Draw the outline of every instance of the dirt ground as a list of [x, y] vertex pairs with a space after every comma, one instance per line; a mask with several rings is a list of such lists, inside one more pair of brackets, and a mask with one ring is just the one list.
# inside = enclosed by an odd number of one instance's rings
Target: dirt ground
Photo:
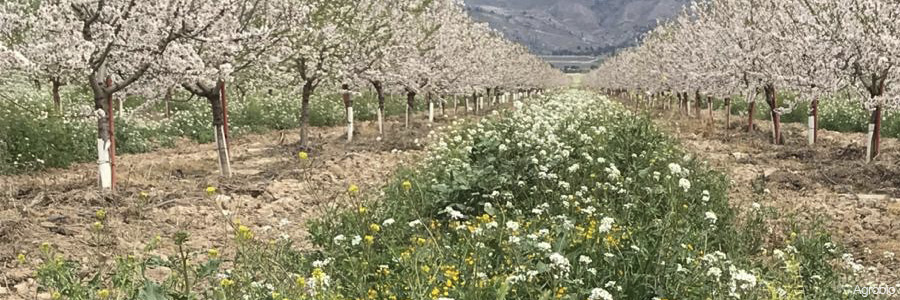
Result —
[[746, 208], [755, 202], [776, 208], [781, 217], [773, 222], [773, 240], [781, 240], [779, 227], [794, 221], [810, 224], [820, 221], [856, 258], [860, 258], [867, 269], [862, 277], [876, 283], [900, 284], [900, 261], [890, 253], [900, 253], [900, 158], [900, 142], [895, 139], [882, 139], [881, 154], [873, 163], [865, 163], [865, 133], [844, 133], [820, 130], [817, 145], [808, 146], [806, 124], [789, 123], [783, 125], [784, 146], [771, 144], [771, 122], [755, 120], [754, 131], [747, 132], [746, 117], [731, 116], [731, 129], [725, 130], [725, 114], [719, 110], [714, 113], [715, 122], [712, 126], [706, 110], [702, 118], [688, 117], [678, 113], [656, 111], [652, 113], [660, 126], [679, 139], [689, 152], [701, 155], [713, 168], [727, 172], [733, 182], [729, 198], [735, 206]]
[[[300, 247], [307, 246], [305, 222], [339, 206], [354, 205], [345, 193], [350, 184], [358, 185], [362, 195], [378, 193], [397, 168], [410, 165], [420, 157], [429, 132], [453, 121], [451, 109], [447, 118], [437, 118], [433, 129], [422, 116], [417, 116], [410, 129], [405, 129], [401, 118], [387, 118], [384, 139], [378, 139], [376, 122], [358, 122], [353, 143], [346, 143], [346, 127], [311, 128], [310, 160], [302, 161], [297, 157], [299, 130], [282, 131], [242, 137], [233, 142], [232, 150], [234, 177], [227, 179], [219, 177], [214, 145], [182, 142], [174, 148], [143, 154], [118, 157], [118, 192], [114, 195], [101, 195], [96, 187], [96, 165], [91, 163], [75, 165], [67, 169], [46, 171], [39, 174], [0, 177], [0, 299], [39, 299], [48, 297], [46, 293], [38, 293], [31, 269], [19, 265], [16, 261], [17, 254], [25, 253], [31, 266], [38, 262], [39, 245], [48, 241], [69, 259], [77, 260], [88, 266], [109, 263], [115, 256], [139, 253], [156, 236], [162, 237], [162, 247], [155, 252], [162, 255], [174, 253], [171, 239], [175, 232], [185, 230], [191, 233], [189, 247], [202, 250], [216, 248], [226, 252], [234, 233], [229, 223], [234, 218], [251, 228], [257, 236], [271, 240], [287, 234]], [[97, 239], [91, 229], [97, 209], [106, 209], [108, 216], [105, 238]], [[208, 196], [205, 189], [210, 186], [218, 188], [219, 198]]]

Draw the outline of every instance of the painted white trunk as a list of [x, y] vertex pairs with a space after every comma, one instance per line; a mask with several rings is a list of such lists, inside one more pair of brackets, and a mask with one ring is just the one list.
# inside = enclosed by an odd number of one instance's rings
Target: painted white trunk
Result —
[[873, 123], [869, 123], [868, 130], [867, 142], [866, 161], [867, 163], [872, 161], [873, 159], [874, 143], [874, 134], [875, 124]]
[[348, 107], [347, 109], [348, 123], [348, 133], [347, 138], [348, 142], [352, 142], [353, 138], [354, 130], [354, 120], [353, 107]]
[[808, 141], [809, 145], [814, 145], [815, 143], [815, 120], [813, 116], [809, 116], [808, 119]]
[[110, 152], [109, 154], [110, 143], [109, 141], [105, 142], [101, 139], [98, 138], [97, 141], [98, 159], [99, 177], [100, 185], [103, 190], [110, 190], [112, 185], [112, 172], [110, 160]]
[[429, 123], [433, 123], [434, 119], [434, 104], [433, 102], [429, 102], [429, 111], [428, 115]]
[[464, 98], [465, 104], [465, 108], [467, 112], [471, 111], [472, 110], [470, 106], [469, 99], [468, 97], [464, 97], [465, 99]]
[[377, 112], [378, 124], [379, 134], [383, 134], [383, 114], [380, 108], [376, 110], [378, 111]]
[[217, 154], [220, 170], [220, 174], [224, 177], [231, 177], [230, 154], [228, 150], [228, 142], [225, 137], [224, 126], [214, 126], [214, 135], [216, 139], [217, 148]]

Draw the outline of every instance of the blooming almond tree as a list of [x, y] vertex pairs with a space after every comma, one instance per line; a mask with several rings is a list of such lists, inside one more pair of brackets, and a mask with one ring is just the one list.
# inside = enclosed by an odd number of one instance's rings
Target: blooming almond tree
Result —
[[40, 1], [31, 35], [41, 38], [35, 41], [44, 49], [56, 49], [56, 51], [30, 52], [32, 62], [46, 70], [64, 61], [68, 69], [81, 70], [80, 75], [92, 92], [97, 119], [98, 136], [97, 143], [100, 187], [105, 190], [113, 190], [115, 183], [115, 142], [113, 133], [112, 98], [113, 94], [124, 90], [147, 75], [156, 62], [160, 60], [170, 45], [181, 39], [196, 37], [209, 28], [209, 23], [199, 22], [188, 8], [197, 6], [198, 1], [186, 0], [154, 1], [102, 0], [92, 1], [78, 0]]

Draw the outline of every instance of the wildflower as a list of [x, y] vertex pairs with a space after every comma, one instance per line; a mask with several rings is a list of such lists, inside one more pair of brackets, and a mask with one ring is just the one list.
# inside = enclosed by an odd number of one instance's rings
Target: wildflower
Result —
[[379, 232], [381, 230], [381, 226], [373, 223], [369, 225], [369, 230], [373, 232]]
[[334, 244], [339, 245], [344, 241], [346, 240], [346, 237], [343, 235], [342, 234], [335, 236], [333, 239]]
[[447, 213], [451, 218], [456, 220], [465, 218], [465, 215], [449, 206], [447, 206], [443, 211], [443, 213]]
[[512, 221], [507, 221], [506, 223], [506, 227], [512, 231], [516, 231], [518, 230], [520, 226], [518, 222]]
[[239, 225], [237, 229], [237, 233], [236, 234], [239, 239], [248, 240], [252, 239], [254, 235], [253, 234], [251, 230], [246, 226], [242, 225]]
[[362, 240], [362, 239], [363, 238], [358, 235], [355, 235], [351, 241], [351, 244], [355, 246], [359, 244]]
[[604, 217], [601, 221], [601, 223], [599, 227], [599, 232], [601, 233], [605, 233], [611, 230], [612, 226], [614, 222], [614, 219], [609, 217]]
[[307, 160], [308, 158], [308, 153], [304, 151], [300, 151], [299, 153], [298, 151], [298, 158], [301, 160]]
[[557, 252], [550, 254], [549, 258], [553, 266], [554, 267], [561, 270], [565, 272], [569, 272], [570, 265], [569, 260], [564, 256]]
[[609, 292], [602, 288], [594, 288], [591, 292], [591, 293], [588, 299], [591, 300], [613, 300], [612, 296]]
[[62, 295], [57, 291], [54, 291], [51, 295], [51, 299], [53, 300], [57, 300], [61, 299]]
[[366, 244], [371, 245], [374, 243], [374, 237], [370, 235], [366, 235], [364, 238]]
[[95, 216], [97, 219], [98, 220], [102, 221], [106, 219], [107, 213], [104, 209], [99, 209], [95, 212]]
[[709, 223], [715, 224], [717, 221], [717, 217], [715, 213], [711, 211], [709, 211], [705, 213], [705, 218], [711, 222]]
[[684, 178], [681, 178], [679, 181], [679, 187], [683, 188], [686, 193], [691, 187], [691, 183], [688, 179]]
[[305, 277], [299, 276], [295, 279], [295, 283], [300, 287], [304, 287], [307, 285]]
[[22, 253], [21, 253], [17, 255], [17, 260], [19, 264], [24, 264], [26, 261], [26, 255]]
[[352, 184], [349, 186], [347, 191], [350, 196], [354, 196], [358, 194], [359, 192], [359, 188], [357, 185], [353, 184]]
[[395, 221], [393, 218], [388, 218], [390, 219], [387, 219], [382, 222], [382, 226], [389, 226], [396, 222]]
[[537, 244], [537, 248], [543, 251], [550, 251], [552, 247], [551, 246], [549, 243], [545, 242], [541, 242]]
[[402, 187], [405, 192], [409, 192], [410, 191], [412, 187], [412, 183], [408, 180], [406, 180], [402, 183]]
[[92, 224], [92, 228], [96, 231], [99, 231], [103, 229], [104, 227], [103, 223], [99, 222], [101, 221], [97, 221]]
[[677, 176], [677, 175], [681, 175], [682, 171], [682, 169], [680, 165], [676, 163], [670, 163], [668, 166], [670, 173]]
[[359, 207], [358, 209], [358, 213], [360, 214], [364, 214], [368, 211], [366, 207]]
[[579, 262], [583, 264], [588, 264], [592, 263], [592, 259], [589, 256], [581, 255], [579, 257]]
[[706, 275], [709, 276], [715, 277], [718, 280], [722, 273], [721, 269], [720, 269], [716, 267], [712, 267], [707, 271]]
[[97, 292], [98, 299], [108, 299], [110, 295], [110, 291], [107, 289], [102, 289]]
[[208, 186], [206, 189], [206, 191], [207, 195], [211, 196], [215, 195], [215, 194], [217, 190], [216, 188], [212, 186]]
[[209, 249], [207, 252], [208, 257], [212, 259], [216, 259], [218, 257], [219, 253], [219, 252], [217, 249], [213, 248], [214, 249]]
[[234, 282], [231, 280], [227, 278], [223, 278], [222, 280], [221, 278], [220, 285], [221, 287], [226, 288], [230, 287], [234, 285]]
[[415, 227], [419, 225], [422, 225], [422, 222], [419, 220], [415, 220], [408, 223], [409, 228], [410, 227]]

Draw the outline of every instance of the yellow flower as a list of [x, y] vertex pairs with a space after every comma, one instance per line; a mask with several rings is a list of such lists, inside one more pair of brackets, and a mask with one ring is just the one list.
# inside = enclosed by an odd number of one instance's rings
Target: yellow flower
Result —
[[254, 236], [252, 232], [248, 227], [243, 225], [239, 225], [237, 230], [237, 234], [236, 234], [239, 239], [249, 240], [253, 238], [253, 236]]
[[297, 285], [297, 286], [301, 287], [305, 287], [306, 285], [306, 280], [304, 277], [300, 276], [298, 276], [295, 281]]
[[421, 268], [421, 270], [425, 273], [429, 273], [431, 272], [431, 268], [427, 265], [423, 265]]
[[95, 216], [98, 220], [102, 221], [106, 219], [107, 213], [104, 209], [99, 209], [95, 212]]
[[103, 229], [104, 227], [103, 223], [99, 222], [101, 221], [97, 221], [93, 223], [92, 226], [94, 230], [99, 231]]
[[561, 298], [565, 296], [566, 294], [567, 288], [565, 287], [561, 287], [557, 289], [555, 297], [557, 298]]
[[373, 224], [375, 223], [369, 225], [369, 227], [370, 231], [374, 232], [378, 232], [382, 229], [381, 228], [378, 224]]
[[51, 299], [56, 300], [62, 299], [61, 298], [62, 296], [58, 291], [54, 291], [51, 295]]
[[149, 197], [149, 193], [145, 191], [141, 191], [139, 194], [139, 197], [142, 199], [147, 199]]
[[359, 188], [358, 186], [354, 184], [350, 184], [347, 191], [349, 195], [354, 196], [358, 194], [359, 192]]
[[41, 252], [46, 253], [48, 253], [51, 249], [51, 244], [48, 242], [43, 242], [40, 246], [40, 248]]
[[409, 192], [410, 191], [412, 187], [412, 183], [408, 180], [406, 180], [402, 183], [402, 187], [405, 192]]
[[440, 288], [434, 287], [431, 292], [431, 297], [434, 299], [438, 298], [441, 294]]
[[276, 291], [272, 291], [271, 294], [272, 299], [275, 300], [280, 300], [281, 298], [281, 294]]
[[423, 238], [416, 238], [416, 243], [420, 246], [424, 246], [426, 244], [427, 240]]
[[300, 151], [298, 154], [298, 158], [301, 160], [307, 160], [308, 158], [308, 153], [304, 151]]
[[206, 188], [206, 191], [209, 196], [214, 196], [217, 190], [215, 187], [211, 186], [210, 186]]
[[26, 261], [26, 255], [22, 253], [19, 253], [17, 257], [17, 262], [18, 260], [19, 264], [24, 264]]
[[364, 238], [365, 242], [369, 245], [372, 245], [374, 242], [374, 237], [370, 235], [366, 235]]
[[110, 295], [110, 291], [107, 289], [102, 289], [97, 292], [97, 294], [98, 298], [103, 299], [108, 299]]
[[227, 278], [223, 278], [220, 282], [220, 286], [224, 288], [227, 288], [234, 285], [234, 282], [231, 280]]
[[213, 248], [214, 249], [209, 249], [207, 254], [208, 254], [209, 257], [213, 259], [217, 258], [219, 254], [219, 252], [217, 249]]
[[367, 208], [365, 207], [360, 207], [359, 206], [358, 211], [361, 214], [365, 214], [367, 212]]
[[370, 299], [375, 299], [378, 295], [377, 291], [373, 290], [375, 289], [370, 288], [367, 293], [367, 297]]

